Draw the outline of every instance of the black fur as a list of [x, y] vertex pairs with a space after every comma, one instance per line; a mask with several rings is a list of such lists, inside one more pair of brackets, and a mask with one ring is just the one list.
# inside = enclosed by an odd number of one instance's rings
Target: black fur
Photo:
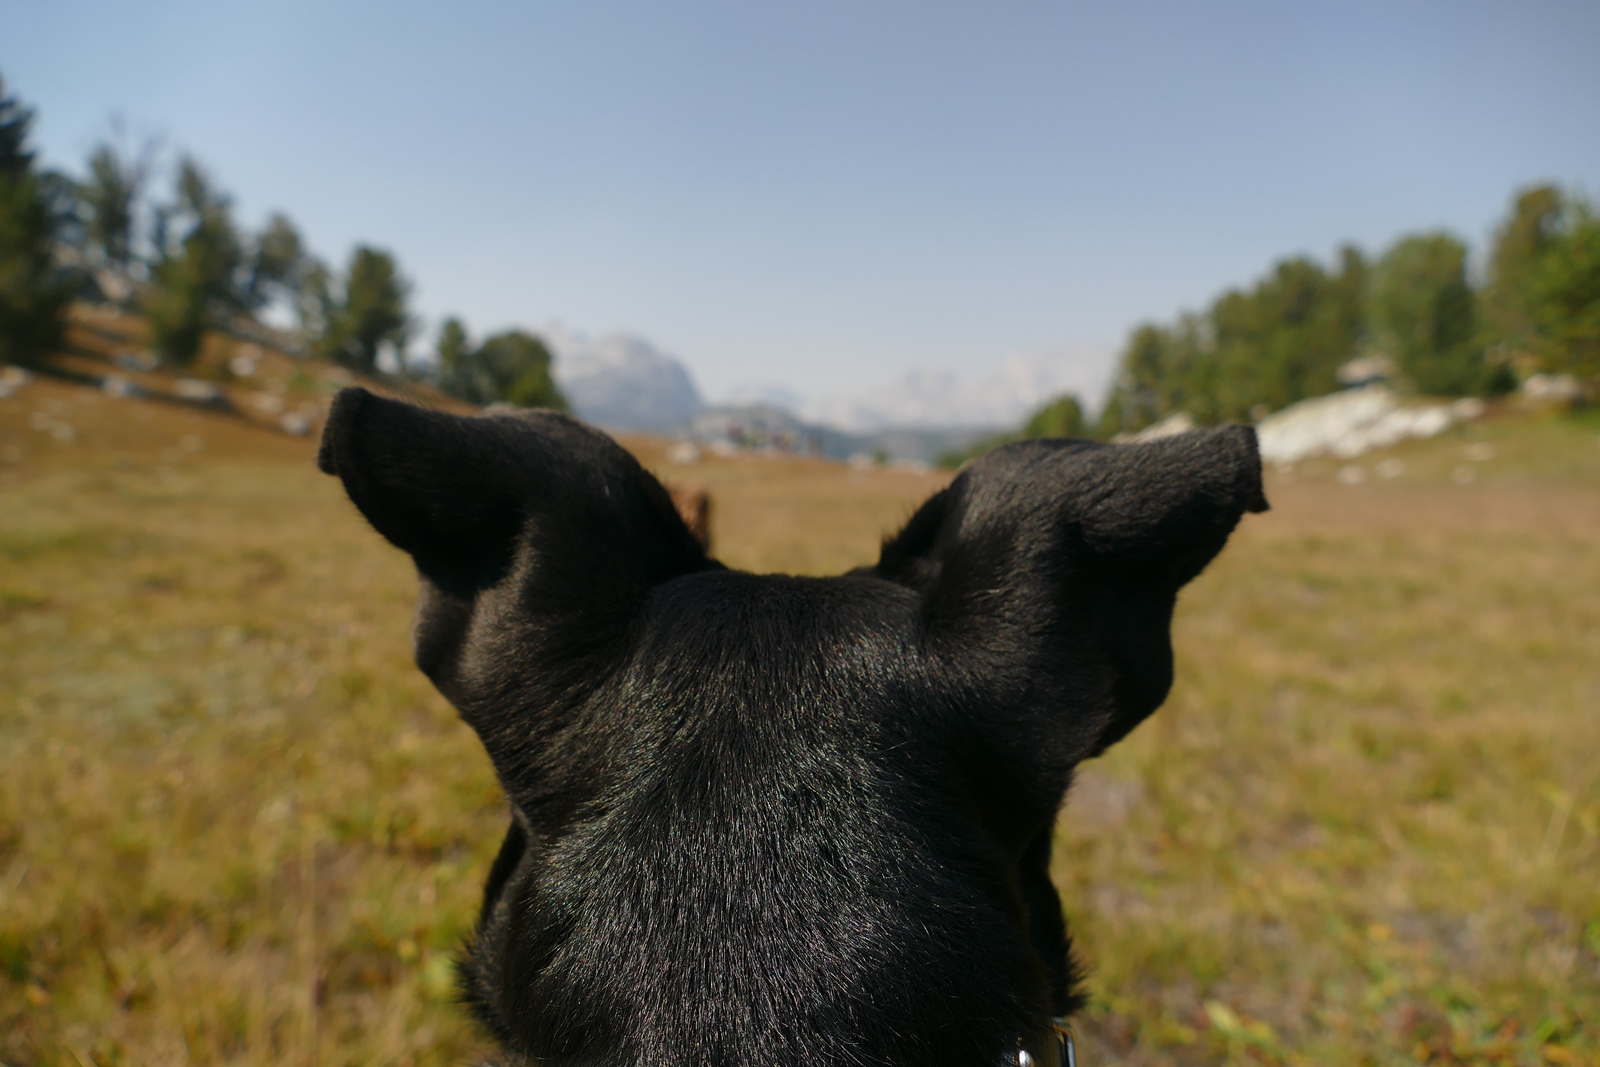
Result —
[[559, 413], [453, 417], [346, 389], [333, 405], [319, 458], [377, 530], [416, 559], [422, 589], [415, 630], [416, 661], [482, 738], [512, 805], [512, 826], [489, 878], [478, 935], [462, 963], [463, 992], [514, 1062], [558, 1065], [993, 1064], [1019, 1041], [1048, 1064], [1049, 1019], [1079, 1007], [1059, 899], [1048, 875], [1052, 828], [1075, 765], [1123, 737], [1162, 702], [1172, 681], [1169, 623], [1177, 591], [1219, 551], [1244, 511], [1265, 509], [1253, 431], [1233, 426], [1127, 447], [1046, 439], [1005, 446], [969, 467], [886, 543], [877, 566], [827, 580], [732, 572], [706, 556], [657, 482], [611, 439]]

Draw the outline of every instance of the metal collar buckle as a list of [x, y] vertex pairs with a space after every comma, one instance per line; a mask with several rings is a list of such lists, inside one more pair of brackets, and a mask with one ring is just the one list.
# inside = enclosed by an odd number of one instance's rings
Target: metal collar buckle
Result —
[[[1052, 1024], [1057, 1040], [1057, 1067], [1077, 1067], [1077, 1061], [1074, 1037], [1070, 1019], [1064, 1017], [1052, 1017]], [[1019, 1048], [1010, 1061], [1017, 1067], [1037, 1067], [1032, 1055], [1024, 1049]]]
[[1077, 1067], [1076, 1051], [1073, 1031], [1069, 1019], [1065, 1017], [1054, 1017], [1052, 1021], [1058, 1040], [1058, 1059], [1061, 1067]]

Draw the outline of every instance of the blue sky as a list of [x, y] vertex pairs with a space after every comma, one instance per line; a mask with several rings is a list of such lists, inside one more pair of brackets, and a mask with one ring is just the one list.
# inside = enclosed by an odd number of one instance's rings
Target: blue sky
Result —
[[476, 332], [557, 320], [583, 332], [636, 332], [683, 358], [712, 396], [740, 384], [775, 383], [806, 393], [845, 391], [919, 366], [979, 375], [1011, 353], [1114, 347], [1136, 321], [1200, 306], [1289, 253], [1327, 256], [1345, 239], [1377, 250], [1402, 231], [1447, 226], [1481, 246], [1517, 186], [1546, 178], [1594, 191], [1600, 171], [1600, 5], [1589, 3], [886, 3], [331, 3], [0, 1], [0, 72], [40, 113], [35, 136], [51, 163], [75, 169], [119, 114], [135, 140], [151, 133], [205, 161], [252, 225], [271, 209], [287, 210], [321, 254], [340, 261], [357, 240], [384, 245], [398, 254], [425, 317], [460, 312]]

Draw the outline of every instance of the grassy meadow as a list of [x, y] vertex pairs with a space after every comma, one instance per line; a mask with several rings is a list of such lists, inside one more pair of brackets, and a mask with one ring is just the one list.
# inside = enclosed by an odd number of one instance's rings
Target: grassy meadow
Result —
[[[1228, 550], [1183, 596], [1175, 626], [1179, 678], [1167, 706], [1116, 750], [1087, 766], [1062, 818], [1056, 873], [1094, 995], [1080, 1044], [1084, 1064], [1600, 1064], [1600, 425], [1507, 414], [1363, 461], [1363, 484], [1338, 482], [1331, 461], [1271, 475], [1272, 513], [1248, 517]], [[506, 816], [487, 758], [408, 660], [413, 574], [313, 467], [314, 443], [220, 416], [38, 380], [0, 402], [0, 1065], [409, 1065], [467, 1063], [483, 1046], [452, 998], [450, 955], [469, 927]], [[877, 544], [943, 477], [748, 456], [669, 466], [657, 441], [628, 442], [662, 476], [712, 491], [714, 550], [732, 566], [823, 574], [871, 560]]]

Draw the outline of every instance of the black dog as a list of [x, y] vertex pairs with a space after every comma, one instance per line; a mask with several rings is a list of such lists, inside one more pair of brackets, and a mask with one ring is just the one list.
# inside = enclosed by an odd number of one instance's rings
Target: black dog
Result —
[[1048, 875], [1053, 825], [1076, 764], [1122, 738], [1163, 701], [1173, 679], [1169, 623], [1177, 592], [1215, 556], [1245, 511], [1266, 509], [1253, 431], [1234, 426], [1130, 446], [1043, 439], [1006, 446], [978, 461], [920, 508], [872, 567], [829, 579], [736, 573], [707, 557], [658, 482], [609, 437], [558, 413], [454, 417], [346, 389], [333, 404], [319, 458], [378, 532], [414, 557], [422, 587], [415, 628], [415, 661], [481, 737], [511, 804], [512, 824], [488, 880], [477, 938], [462, 962], [463, 993], [504, 1046], [509, 1062], [560, 1065], [984, 1065], [1056, 1061], [1052, 1019], [1080, 1006], [1059, 899]]

